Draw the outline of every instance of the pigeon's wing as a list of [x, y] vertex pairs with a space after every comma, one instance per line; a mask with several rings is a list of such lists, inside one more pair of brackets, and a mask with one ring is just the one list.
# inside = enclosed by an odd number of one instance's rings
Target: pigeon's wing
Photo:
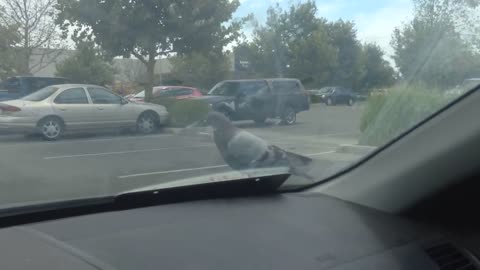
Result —
[[243, 169], [254, 167], [254, 162], [264, 156], [267, 151], [269, 146], [267, 142], [260, 138], [248, 132], [244, 131], [239, 131], [231, 138], [227, 145], [227, 162], [232, 168]]

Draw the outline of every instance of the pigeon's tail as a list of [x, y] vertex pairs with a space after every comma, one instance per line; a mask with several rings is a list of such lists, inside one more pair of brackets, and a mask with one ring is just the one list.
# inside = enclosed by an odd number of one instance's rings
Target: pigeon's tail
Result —
[[289, 162], [290, 169], [290, 173], [297, 176], [303, 177], [307, 179], [312, 181], [315, 180], [314, 177], [310, 176], [307, 172], [311, 169], [310, 168], [311, 163], [312, 165], [313, 159], [304, 156], [289, 152], [286, 151], [287, 158]]

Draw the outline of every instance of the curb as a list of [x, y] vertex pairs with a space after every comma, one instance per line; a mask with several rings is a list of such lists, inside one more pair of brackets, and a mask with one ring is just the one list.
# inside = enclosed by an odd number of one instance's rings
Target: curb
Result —
[[361, 155], [366, 155], [374, 151], [374, 150], [378, 148], [376, 147], [364, 145], [357, 145], [347, 144], [343, 144], [338, 147], [336, 151], [338, 153], [354, 154]]

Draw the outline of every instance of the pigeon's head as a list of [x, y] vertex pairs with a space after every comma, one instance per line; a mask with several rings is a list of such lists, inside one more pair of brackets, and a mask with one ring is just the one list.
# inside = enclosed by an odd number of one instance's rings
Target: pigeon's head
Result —
[[206, 120], [207, 124], [211, 126], [216, 130], [223, 130], [230, 129], [234, 127], [230, 120], [223, 114], [218, 112], [209, 112]]

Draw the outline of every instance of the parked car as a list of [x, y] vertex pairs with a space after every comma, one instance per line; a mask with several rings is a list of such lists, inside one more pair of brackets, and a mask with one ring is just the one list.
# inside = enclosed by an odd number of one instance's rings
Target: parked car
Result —
[[[154, 87], [152, 93], [153, 97], [160, 97], [178, 99], [186, 99], [203, 96], [200, 90], [196, 88], [183, 86], [160, 86], [158, 87]], [[129, 96], [129, 100], [137, 102], [144, 102], [145, 98], [145, 91], [142, 91], [137, 94], [130, 97]]]
[[356, 96], [350, 89], [342, 87], [335, 86], [333, 87], [325, 87], [319, 90], [314, 94], [319, 97], [320, 101], [328, 105], [347, 104], [351, 106], [355, 103], [356, 99]]
[[294, 124], [296, 121], [296, 114], [300, 112], [309, 110], [310, 105], [308, 92], [304, 90], [304, 88], [300, 81], [296, 79], [256, 79], [254, 80], [229, 80], [220, 82], [209, 91], [208, 95], [200, 98], [207, 101], [214, 110], [223, 113], [232, 120], [253, 120], [258, 123], [264, 123], [267, 118], [280, 118], [284, 124]]
[[47, 86], [67, 83], [70, 81], [66, 78], [58, 77], [45, 77], [23, 76], [14, 76], [16, 77], [11, 77], [0, 83], [0, 100], [11, 100], [19, 98], [27, 95]]
[[0, 128], [16, 132], [22, 132], [27, 134], [40, 133], [46, 140], [56, 140], [66, 131], [80, 131], [116, 128], [136, 128], [139, 132], [147, 134], [154, 132], [157, 127], [167, 121], [168, 113], [163, 106], [152, 104], [138, 104], [129, 101], [103, 87], [93, 85], [73, 84], [65, 84], [46, 87], [20, 99], [2, 102], [0, 104]]

